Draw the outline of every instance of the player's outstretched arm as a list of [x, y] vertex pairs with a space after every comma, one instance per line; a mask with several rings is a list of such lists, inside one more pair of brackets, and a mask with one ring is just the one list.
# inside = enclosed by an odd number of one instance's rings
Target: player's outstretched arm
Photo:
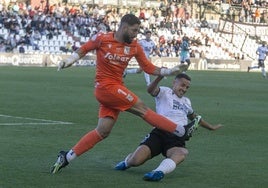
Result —
[[82, 58], [85, 54], [86, 53], [83, 53], [79, 48], [77, 51], [72, 54], [72, 55], [65, 59], [60, 61], [58, 65], [58, 69], [56, 70], [60, 71], [62, 69], [67, 68], [71, 66], [77, 61]]
[[200, 126], [201, 126], [209, 130], [216, 130], [222, 127], [224, 125], [220, 124], [213, 125], [205, 121], [206, 120], [201, 119], [200, 124], [199, 122]]
[[[216, 130], [222, 127], [224, 125], [220, 124], [213, 125], [206, 121], [202, 118], [199, 123], [199, 125], [209, 130]], [[194, 113], [195, 114], [190, 115], [190, 117], [188, 118], [193, 119], [198, 115]]]
[[179, 64], [181, 65], [178, 65], [172, 68], [161, 68], [160, 71], [160, 75], [163, 76], [173, 76], [181, 73], [186, 71], [188, 69], [188, 65], [184, 64]]
[[159, 88], [158, 83], [165, 77], [163, 76], [159, 76], [157, 77], [149, 84], [147, 88], [147, 92], [152, 96], [154, 97], [157, 96], [158, 92], [159, 94]]

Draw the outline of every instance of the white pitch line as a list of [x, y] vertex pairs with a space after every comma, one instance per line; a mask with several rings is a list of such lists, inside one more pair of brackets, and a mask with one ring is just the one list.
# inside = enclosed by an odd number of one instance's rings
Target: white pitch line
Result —
[[50, 123], [0, 123], [0, 125], [45, 125], [60, 124], [73, 124], [71, 123], [61, 123], [54, 122]]
[[0, 123], [0, 125], [19, 125], [34, 124], [41, 124], [45, 125], [52, 124], [73, 124], [72, 122], [68, 122], [58, 121], [43, 119], [32, 118], [26, 117], [12, 116], [8, 115], [0, 114], [0, 117], [14, 118], [19, 119], [29, 120], [36, 121], [42, 121], [44, 122], [39, 122], [33, 123], [35, 122], [23, 123]]

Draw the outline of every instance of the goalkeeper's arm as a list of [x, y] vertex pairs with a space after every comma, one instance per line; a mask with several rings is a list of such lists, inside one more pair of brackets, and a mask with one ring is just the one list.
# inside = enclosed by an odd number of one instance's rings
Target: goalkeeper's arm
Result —
[[188, 69], [188, 65], [183, 64], [179, 64], [181, 65], [178, 65], [172, 68], [161, 68], [160, 71], [160, 76], [169, 76], [176, 75], [185, 71]]
[[58, 66], [58, 71], [62, 69], [67, 68], [71, 66], [77, 61], [86, 55], [84, 54], [86, 53], [84, 53], [79, 49], [70, 56], [66, 59], [60, 61], [59, 65]]

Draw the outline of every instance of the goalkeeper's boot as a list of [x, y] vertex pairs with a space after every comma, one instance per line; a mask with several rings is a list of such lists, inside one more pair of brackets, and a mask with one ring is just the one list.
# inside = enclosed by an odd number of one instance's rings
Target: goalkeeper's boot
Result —
[[58, 157], [57, 161], [56, 161], [51, 170], [51, 173], [55, 174], [56, 173], [60, 171], [60, 169], [68, 165], [69, 163], [66, 158], [67, 152], [63, 151], [60, 151]]
[[185, 130], [185, 135], [183, 136], [185, 140], [189, 140], [190, 137], [192, 137], [192, 133], [198, 128], [201, 118], [202, 117], [198, 115], [198, 116], [195, 117], [193, 121], [188, 124], [184, 126]]
[[153, 172], [149, 172], [144, 175], [143, 180], [148, 181], [159, 181], [164, 178], [164, 173], [161, 171], [151, 171]]
[[127, 169], [130, 168], [126, 166], [126, 162], [124, 161], [119, 162], [115, 167], [115, 170], [122, 170], [122, 171]]

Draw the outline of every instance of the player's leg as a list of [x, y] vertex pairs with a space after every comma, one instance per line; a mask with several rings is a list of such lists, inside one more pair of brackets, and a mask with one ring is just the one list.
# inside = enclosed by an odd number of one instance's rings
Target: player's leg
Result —
[[150, 75], [144, 72], [144, 76], [147, 87], [151, 82], [150, 77]]
[[186, 55], [183, 51], [180, 56], [180, 60], [181, 64], [185, 64], [183, 63], [187, 62], [187, 58], [188, 60], [187, 55], [187, 53]]
[[157, 168], [152, 171], [145, 174], [143, 179], [147, 181], [158, 181], [165, 177], [164, 176], [164, 175], [170, 173], [175, 170], [176, 166], [182, 162], [186, 157], [188, 153], [188, 150], [184, 148], [185, 146], [185, 141], [172, 137], [166, 135], [163, 137], [164, 141], [162, 142], [166, 143], [165, 146], [165, 148], [167, 148], [166, 152], [164, 151], [163, 155], [166, 157], [159, 165]]
[[160, 129], [153, 129], [149, 134], [145, 136], [145, 137], [142, 141], [137, 149], [132, 153], [127, 156], [124, 161], [119, 162], [116, 166], [115, 169], [118, 170], [125, 170], [131, 167], [134, 167], [139, 166], [146, 162], [148, 160], [160, 154], [162, 150], [163, 144], [162, 146], [161, 133], [158, 134], [159, 130]]
[[135, 74], [137, 70], [135, 69], [125, 69], [124, 74], [123, 72], [123, 77], [124, 79], [127, 75], [128, 74]]
[[[69, 152], [62, 151], [59, 153], [57, 161], [56, 161], [51, 170], [52, 173], [56, 173], [62, 168], [68, 165], [70, 161], [81, 155], [92, 148], [99, 142], [105, 138], [109, 135], [114, 125], [119, 114], [120, 110], [115, 109], [111, 108], [108, 108], [109, 104], [107, 103], [106, 102], [107, 106], [101, 104], [99, 110], [99, 118], [98, 125], [96, 129], [92, 130], [82, 137], [73, 148], [68, 151]], [[108, 97], [113, 103], [114, 101], [112, 97], [112, 96], [102, 94], [108, 92], [105, 90], [100, 90], [95, 93], [97, 99], [102, 98], [103, 100], [110, 101], [106, 98]], [[98, 96], [101, 95], [101, 97]]]
[[189, 67], [191, 63], [190, 58], [186, 59], [186, 61], [187, 65], [188, 63], [188, 67]]
[[177, 165], [184, 161], [188, 153], [188, 150], [186, 148], [180, 147], [173, 147], [167, 151], [167, 158], [163, 160], [160, 164], [154, 171], [161, 171], [165, 174], [166, 174], [170, 173], [175, 170], [176, 166]]
[[74, 160], [77, 157], [81, 155], [86, 152], [92, 148], [99, 142], [108, 136], [112, 129], [114, 125], [115, 121], [113, 118], [107, 117], [105, 118], [100, 118], [96, 129], [92, 130], [86, 134], [78, 141], [74, 147], [67, 152], [63, 151], [60, 151], [57, 160], [53, 166], [52, 165], [51, 173], [56, 173], [62, 168], [68, 165], [70, 161]]
[[126, 72], [128, 74], [134, 74], [138, 73], [139, 68], [138, 70], [138, 68], [134, 68], [130, 69], [126, 69], [125, 73]]
[[263, 67], [261, 68], [262, 74], [262, 76], [265, 78], [267, 78], [265, 67]]
[[248, 72], [252, 69], [259, 69], [261, 66], [261, 61], [263, 60], [258, 60], [258, 65], [256, 66], [249, 66], [248, 68]]
[[125, 170], [131, 167], [136, 167], [141, 165], [149, 159], [150, 159], [151, 153], [149, 147], [145, 145], [141, 145], [136, 149], [134, 153], [130, 153], [125, 159], [125, 160], [118, 163], [115, 167], [116, 170]]
[[265, 78], [267, 78], [265, 67], [264, 60], [262, 60], [261, 62], [260, 60], [260, 65], [259, 65], [261, 68], [262, 76]]
[[[158, 114], [149, 108], [139, 99], [138, 100], [130, 109], [127, 110], [127, 111], [132, 113], [141, 117], [148, 123], [154, 127], [156, 127], [160, 129], [174, 134], [179, 137], [187, 138], [196, 128], [201, 118], [201, 116], [199, 116], [197, 117], [195, 122], [197, 122], [198, 123], [193, 123], [188, 125], [178, 125], [173, 122], [165, 117], [161, 115]], [[198, 118], [199, 118], [199, 120], [197, 120]]]
[[[174, 132], [178, 134], [178, 136], [183, 136], [185, 132], [185, 130], [183, 127], [179, 127], [174, 123], [165, 117], [158, 114], [146, 106], [134, 93], [129, 90], [124, 86], [120, 85], [113, 85], [103, 88], [99, 88], [95, 90], [95, 94], [98, 101], [102, 104], [110, 107], [111, 108], [116, 109], [120, 111], [127, 111], [142, 118], [153, 127], [157, 127], [166, 131], [170, 132]], [[178, 127], [178, 130], [175, 129]]]
[[140, 68], [133, 68], [129, 69], [125, 69], [124, 73], [123, 74], [124, 79], [127, 75], [128, 74], [138, 74], [142, 72], [142, 69]]
[[103, 118], [99, 118], [99, 120], [98, 125], [96, 129], [91, 131], [82, 137], [78, 142], [73, 148], [72, 150], [74, 151], [77, 156], [79, 156], [95, 146], [98, 142], [107, 137], [108, 137], [115, 123], [115, 121], [113, 118], [109, 117], [105, 117]]
[[163, 116], [158, 114], [146, 106], [134, 93], [129, 90], [124, 86], [120, 85], [112, 85], [104, 88], [99, 88], [95, 90], [95, 94], [98, 101], [102, 104], [108, 106], [113, 109], [117, 109], [119, 111], [127, 111], [142, 118], [148, 123], [152, 126], [173, 133], [178, 136], [181, 137], [185, 136], [185, 134], [193, 127], [187, 127], [183, 125], [176, 125], [175, 123]]

